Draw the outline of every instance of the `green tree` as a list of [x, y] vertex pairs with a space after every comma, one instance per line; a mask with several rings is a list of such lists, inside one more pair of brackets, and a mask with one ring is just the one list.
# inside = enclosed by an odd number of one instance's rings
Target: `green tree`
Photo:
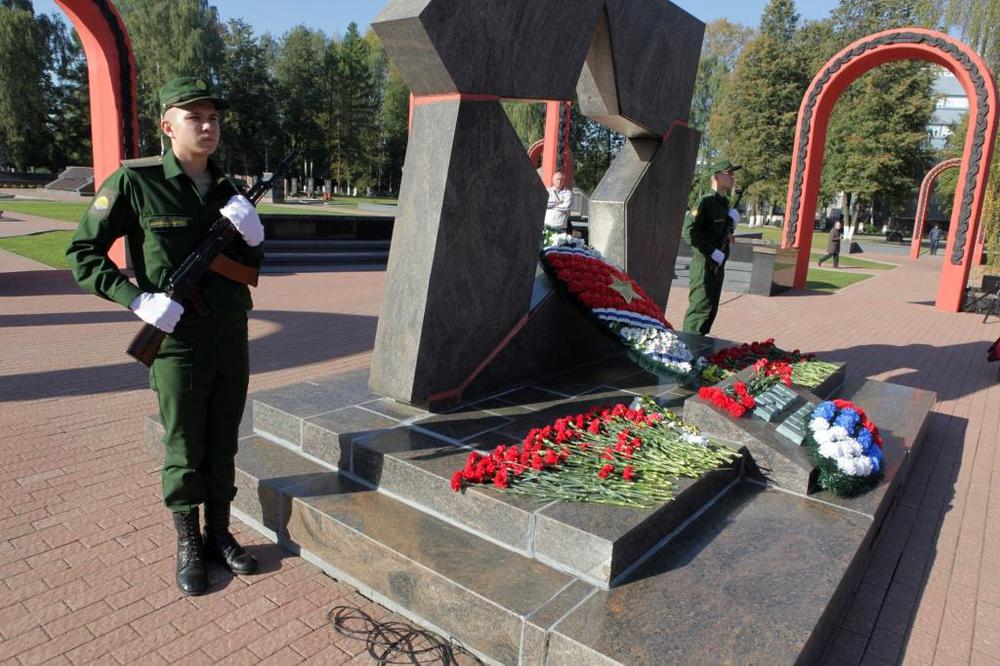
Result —
[[571, 114], [570, 139], [576, 164], [575, 185], [587, 192], [592, 192], [606, 172], [624, 144], [625, 138], [620, 134], [582, 115], [579, 111], [579, 103], [574, 97]]
[[811, 77], [806, 68], [803, 54], [794, 42], [800, 19], [791, 0], [770, 0], [764, 11], [758, 33], [744, 48], [737, 59], [734, 69], [723, 88], [709, 123], [709, 130], [721, 153], [728, 159], [745, 167], [739, 181], [746, 186], [747, 201], [768, 206], [783, 203], [787, 188], [798, 108]]
[[336, 180], [343, 187], [356, 187], [360, 190], [377, 186], [377, 173], [379, 169], [379, 140], [377, 124], [377, 114], [380, 90], [376, 82], [376, 70], [381, 78], [380, 53], [372, 50], [372, 43], [361, 37], [356, 24], [351, 22], [343, 39], [336, 47], [337, 57], [336, 61], [335, 126], [333, 135], [329, 137], [333, 159], [332, 169]]
[[116, 0], [116, 6], [128, 30], [136, 60], [138, 92], [140, 153], [145, 154], [159, 154], [161, 147], [161, 134], [159, 128], [160, 109], [158, 99], [158, 89], [168, 81], [181, 76], [201, 76], [217, 84], [223, 51], [223, 27], [218, 18], [217, 10], [205, 0]]
[[[1000, 0], [940, 0], [945, 6], [945, 18], [949, 26], [953, 26], [959, 30], [964, 41], [980, 53], [993, 73], [1000, 71], [1000, 32], [995, 28], [1000, 22]], [[990, 173], [981, 220], [985, 227], [989, 265], [1000, 268], [1000, 138], [994, 146], [994, 158], [991, 164]], [[953, 156], [961, 156], [967, 127], [962, 127], [961, 135], [957, 130], [954, 137]], [[948, 179], [943, 177], [942, 189], [948, 187]]]
[[230, 20], [223, 34], [223, 55], [220, 70], [220, 90], [230, 107], [224, 118], [223, 140], [219, 156], [224, 168], [231, 173], [256, 174], [270, 168], [272, 159], [280, 157], [281, 143], [277, 96], [268, 53], [263, 42], [255, 37], [252, 27], [242, 19]]
[[275, 65], [276, 92], [280, 98], [279, 112], [283, 134], [290, 148], [299, 149], [298, 173], [289, 173], [303, 179], [310, 178], [318, 171], [320, 176], [327, 171], [329, 156], [320, 119], [327, 110], [323, 86], [325, 54], [327, 50], [328, 40], [323, 31], [314, 31], [300, 24], [288, 31], [280, 40]]
[[53, 19], [52, 48], [55, 86], [53, 91], [51, 121], [53, 137], [53, 163], [57, 169], [72, 165], [92, 165], [93, 158], [90, 116], [88, 71], [82, 45], [75, 30], [70, 30], [58, 19]]
[[707, 24], [696, 81], [691, 112], [691, 126], [702, 132], [698, 163], [703, 164], [708, 163], [718, 158], [718, 150], [715, 146], [709, 128], [709, 122], [713, 109], [720, 99], [728, 77], [731, 75], [739, 55], [752, 37], [753, 29], [724, 19], [718, 19]]
[[514, 129], [526, 149], [544, 137], [546, 108], [544, 103], [502, 102], [503, 107]]
[[[931, 158], [926, 129], [934, 109], [932, 93], [935, 68], [921, 62], [898, 62], [881, 66], [856, 80], [841, 96], [830, 120], [822, 188], [823, 192], [844, 191], [857, 205], [844, 212], [847, 225], [854, 224], [856, 217], [873, 224], [900, 213], [912, 200]], [[925, 9], [919, 0], [841, 0], [833, 15], [834, 35], [842, 46], [876, 31], [918, 24], [923, 20]]]
[[402, 175], [402, 170], [408, 139], [409, 117], [409, 101], [410, 91], [403, 81], [397, 66], [388, 62], [386, 76], [378, 119], [378, 123], [386, 155], [386, 182], [384, 186], [385, 191], [393, 192], [398, 191]]
[[49, 100], [53, 89], [48, 67], [51, 60], [50, 40], [52, 25], [45, 18], [35, 16], [32, 4], [29, 0], [1, 0], [0, 5], [0, 166], [11, 166], [22, 171], [35, 166], [50, 166], [52, 134], [49, 122]]

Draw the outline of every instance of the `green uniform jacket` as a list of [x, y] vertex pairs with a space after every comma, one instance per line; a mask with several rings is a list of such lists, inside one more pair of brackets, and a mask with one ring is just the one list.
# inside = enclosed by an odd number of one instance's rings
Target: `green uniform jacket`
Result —
[[[219, 210], [238, 190], [213, 161], [209, 159], [209, 170], [214, 183], [203, 198], [194, 183], [185, 173], [172, 152], [168, 151], [161, 157], [127, 161], [104, 182], [86, 213], [67, 251], [68, 263], [77, 281], [83, 288], [126, 307], [143, 292], [163, 292], [170, 274], [196, 249], [220, 214]], [[209, 271], [199, 283], [200, 293], [213, 318], [228, 319], [253, 307], [248, 287]], [[137, 287], [108, 259], [108, 252], [115, 239], [126, 236]], [[249, 248], [239, 237], [226, 250], [227, 255], [247, 265], [259, 268], [263, 258], [262, 247]], [[180, 325], [199, 318], [193, 309], [186, 305]]]
[[700, 199], [693, 215], [688, 215], [685, 220], [683, 235], [685, 240], [691, 245], [694, 259], [700, 258], [709, 261], [712, 253], [717, 249], [723, 251], [728, 257], [729, 249], [726, 239], [730, 228], [731, 220], [729, 216], [730, 207], [727, 197], [717, 193], [712, 193], [704, 196]]

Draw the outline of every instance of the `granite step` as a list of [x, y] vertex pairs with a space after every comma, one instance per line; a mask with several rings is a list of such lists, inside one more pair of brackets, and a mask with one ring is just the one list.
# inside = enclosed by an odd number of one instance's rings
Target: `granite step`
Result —
[[523, 655], [524, 650], [543, 649], [548, 625], [539, 625], [539, 617], [558, 617], [594, 591], [591, 587], [541, 563], [480, 538], [439, 519], [404, 504], [261, 437], [244, 438], [237, 461], [239, 490], [234, 505], [243, 518], [258, 523], [281, 545], [315, 563], [335, 578], [346, 581], [367, 596], [448, 637], [453, 637], [483, 657], [501, 664], [541, 663], [541, 659]]
[[[489, 452], [499, 444], [516, 444], [530, 429], [593, 407], [631, 401], [637, 395], [651, 393], [679, 405], [687, 395], [671, 378], [661, 380], [617, 359], [579, 373], [569, 373], [553, 378], [553, 385], [563, 390], [524, 387], [442, 414], [430, 413], [366, 393], [360, 374], [331, 381], [296, 385], [254, 396], [254, 431], [344, 473], [358, 482], [488, 540], [604, 588], [612, 586], [676, 530], [729, 488], [742, 474], [742, 460], [697, 479], [678, 479], [673, 501], [648, 509], [639, 509], [561, 502], [542, 502], [478, 485], [455, 494], [450, 487], [451, 474], [463, 467], [470, 451]], [[593, 381], [614, 381], [616, 386], [592, 386]], [[589, 389], [577, 395], [568, 395], [582, 387]]]
[[[880, 538], [892, 538], [893, 507], [917, 453], [934, 396], [926, 391], [870, 380], [849, 380], [839, 393], [864, 405], [886, 437], [886, 475], [876, 490], [847, 500], [824, 492], [800, 495], [747, 479], [735, 479], [713, 498], [690, 496], [700, 509], [628, 567], [618, 567], [620, 553], [638, 553], [633, 541], [669, 529], [653, 516], [593, 505], [537, 504], [481, 487], [454, 494], [447, 489], [448, 470], [472, 448], [524, 433], [526, 427], [615, 392], [618, 396], [652, 393], [673, 404], [691, 393], [619, 362], [605, 362], [445, 414], [432, 414], [371, 395], [362, 372], [255, 395], [237, 456], [236, 517], [386, 606], [447, 637], [453, 637], [493, 664], [819, 663]], [[251, 424], [283, 434], [274, 440], [252, 433]], [[154, 444], [163, 430], [150, 418], [149, 441]], [[526, 539], [532, 550], [513, 548], [515, 539]], [[601, 566], [612, 584], [599, 584]], [[673, 504], [679, 505], [690, 490], [683, 489]]]

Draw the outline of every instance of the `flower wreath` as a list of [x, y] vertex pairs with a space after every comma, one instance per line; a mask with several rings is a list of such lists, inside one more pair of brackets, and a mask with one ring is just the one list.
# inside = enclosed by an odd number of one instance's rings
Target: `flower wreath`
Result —
[[544, 248], [542, 252], [543, 265], [551, 276], [565, 286], [579, 304], [585, 308], [619, 339], [629, 352], [630, 356], [646, 370], [685, 376], [692, 372], [693, 357], [687, 347], [673, 331], [673, 327], [663, 316], [661, 310], [633, 279], [602, 257], [600, 253], [579, 240], [558, 236], [553, 245]]
[[807, 451], [818, 472], [818, 484], [840, 496], [849, 497], [863, 493], [877, 485], [883, 474], [883, 441], [878, 428], [859, 407], [847, 400], [834, 400], [821, 403], [814, 410], [803, 445], [807, 447]]

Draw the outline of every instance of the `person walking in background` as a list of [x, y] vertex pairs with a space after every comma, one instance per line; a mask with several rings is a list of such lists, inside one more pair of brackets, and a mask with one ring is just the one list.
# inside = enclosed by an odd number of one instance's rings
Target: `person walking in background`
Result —
[[565, 188], [565, 175], [561, 172], [556, 172], [553, 177], [553, 186], [548, 188], [548, 199], [545, 220], [545, 227], [558, 233], [570, 233], [569, 218], [573, 196], [572, 190]]
[[826, 248], [827, 254], [818, 261], [818, 265], [822, 266], [823, 262], [832, 257], [834, 268], [839, 268], [839, 258], [842, 234], [841, 227], [841, 223], [839, 220], [835, 222], [834, 227], [831, 231], [828, 239]]
[[[217, 559], [235, 574], [256, 573], [258, 563], [229, 533], [230, 505], [236, 493], [234, 461], [249, 380], [247, 311], [252, 307], [250, 292], [238, 273], [210, 272], [199, 284], [200, 297], [208, 309], [200, 314], [163, 294], [169, 277], [198, 246], [212, 224], [222, 215], [230, 220], [241, 236], [226, 251], [230, 259], [256, 271], [262, 263], [264, 230], [257, 211], [211, 157], [220, 140], [220, 111], [226, 107], [203, 78], [185, 77], [168, 82], [160, 90], [161, 129], [172, 145], [161, 157], [128, 160], [101, 185], [67, 251], [67, 260], [77, 282], [85, 289], [130, 309], [141, 319], [167, 333], [150, 371], [150, 385], [156, 390], [164, 432], [165, 454], [161, 477], [164, 503], [172, 516], [177, 535], [176, 584], [185, 595], [200, 595], [209, 587], [205, 559]], [[125, 236], [135, 268], [135, 284], [107, 256], [115, 239]], [[199, 505], [205, 504], [205, 532], [200, 532]]]
[[929, 234], [930, 248], [930, 255], [936, 255], [943, 232], [939, 223], [935, 223]]
[[713, 192], [702, 197], [693, 211], [684, 220], [683, 237], [692, 249], [689, 284], [689, 304], [683, 323], [683, 331], [708, 336], [718, 311], [725, 274], [724, 264], [728, 257], [732, 232], [739, 220], [738, 213], [731, 207], [728, 197], [734, 186], [734, 172], [742, 167], [723, 159], [711, 165]]

